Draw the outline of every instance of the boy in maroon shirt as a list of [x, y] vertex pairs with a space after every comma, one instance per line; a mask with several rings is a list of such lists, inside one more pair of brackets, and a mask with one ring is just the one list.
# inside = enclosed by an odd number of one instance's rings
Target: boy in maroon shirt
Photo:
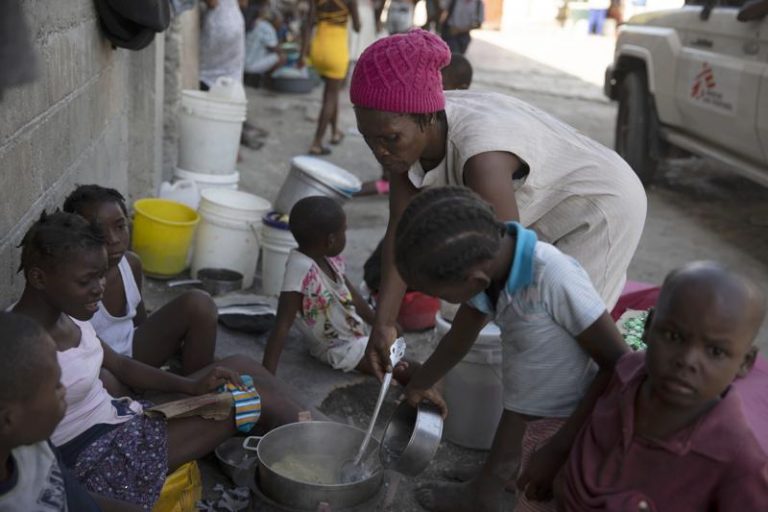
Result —
[[617, 364], [613, 380], [595, 407], [572, 449], [559, 499], [561, 510], [582, 512], [603, 511], [745, 511], [768, 510], [768, 457], [758, 443], [744, 416], [740, 397], [730, 389], [734, 378], [746, 376], [754, 362], [757, 351], [753, 343], [765, 314], [765, 296], [753, 283], [715, 263], [700, 262], [687, 265], [668, 276], [661, 291], [655, 311], [648, 318], [645, 335], [648, 351], [626, 354]]

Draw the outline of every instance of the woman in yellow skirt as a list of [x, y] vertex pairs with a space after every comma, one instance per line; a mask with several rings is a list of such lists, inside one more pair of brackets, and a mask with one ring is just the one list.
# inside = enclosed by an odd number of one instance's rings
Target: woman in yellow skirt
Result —
[[[311, 63], [325, 81], [322, 106], [314, 139], [308, 153], [314, 155], [327, 155], [332, 151], [322, 143], [329, 123], [332, 129], [331, 144], [339, 144], [344, 136], [337, 126], [339, 94], [349, 66], [349, 53], [347, 27], [349, 18], [351, 18], [353, 31], [360, 32], [360, 23], [356, 0], [312, 0], [304, 30], [302, 56], [307, 55], [307, 46], [309, 46], [309, 56]], [[315, 21], [317, 25], [314, 35], [309, 45], [309, 33]]]

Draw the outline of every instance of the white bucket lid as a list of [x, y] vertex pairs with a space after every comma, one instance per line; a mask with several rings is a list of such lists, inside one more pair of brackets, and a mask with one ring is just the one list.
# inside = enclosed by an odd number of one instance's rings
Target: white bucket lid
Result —
[[362, 183], [359, 178], [342, 168], [336, 165], [321, 159], [309, 156], [298, 156], [293, 158], [292, 165], [310, 174], [321, 182], [347, 193], [351, 194], [360, 190]]
[[260, 221], [262, 214], [271, 209], [271, 203], [267, 200], [253, 194], [241, 191], [235, 190], [215, 188], [209, 188], [201, 190], [201, 200], [230, 209], [252, 212], [258, 212]]
[[174, 171], [174, 177], [181, 179], [186, 179], [201, 183], [226, 185], [239, 183], [240, 173], [236, 171], [226, 174], [212, 174], [195, 172], [176, 167]]

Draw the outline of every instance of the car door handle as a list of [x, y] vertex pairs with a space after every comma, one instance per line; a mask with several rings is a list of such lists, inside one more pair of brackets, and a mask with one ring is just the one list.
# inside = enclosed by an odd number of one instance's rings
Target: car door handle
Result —
[[699, 38], [690, 42], [691, 45], [706, 48], [712, 48], [713, 46], [713, 41], [708, 39], [703, 38]]

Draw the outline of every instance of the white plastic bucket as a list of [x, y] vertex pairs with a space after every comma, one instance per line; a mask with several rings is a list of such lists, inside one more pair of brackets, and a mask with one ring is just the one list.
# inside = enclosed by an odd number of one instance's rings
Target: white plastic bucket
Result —
[[231, 269], [243, 274], [243, 289], [252, 285], [258, 260], [261, 225], [261, 219], [272, 207], [267, 200], [245, 192], [234, 190], [209, 188], [201, 191], [201, 201], [198, 209], [201, 219], [197, 234], [192, 262], [192, 274], [194, 278], [200, 269], [210, 267]]
[[180, 113], [179, 167], [189, 171], [212, 174], [231, 174], [235, 169], [243, 122], [246, 117], [246, 103], [213, 96], [206, 92], [193, 90], [183, 90]]
[[286, 265], [290, 251], [298, 246], [286, 223], [275, 220], [273, 215], [267, 215], [263, 220], [261, 235], [262, 258], [261, 262], [262, 270], [262, 294], [270, 296], [278, 296], [281, 292]]
[[[486, 450], [490, 449], [503, 409], [502, 357], [500, 331], [497, 325], [489, 323], [483, 329], [469, 352], [444, 378], [444, 396], [449, 412], [444, 425], [445, 438], [455, 444], [468, 448]], [[438, 313], [436, 317], [436, 335], [439, 339], [449, 331], [451, 324]]]
[[200, 192], [205, 189], [214, 188], [220, 188], [232, 190], [237, 190], [239, 182], [240, 175], [237, 171], [227, 174], [211, 174], [194, 172], [179, 168], [174, 169], [174, 181], [190, 181], [195, 183], [196, 187], [196, 198], [193, 203], [192, 207], [196, 209], [199, 205], [200, 199]]
[[274, 205], [277, 212], [290, 213], [291, 208], [300, 200], [306, 197], [319, 195], [330, 197], [342, 203], [347, 200], [361, 188], [361, 181], [355, 176], [338, 166], [318, 158], [306, 156], [297, 156], [292, 159], [289, 172], [279, 191]]

